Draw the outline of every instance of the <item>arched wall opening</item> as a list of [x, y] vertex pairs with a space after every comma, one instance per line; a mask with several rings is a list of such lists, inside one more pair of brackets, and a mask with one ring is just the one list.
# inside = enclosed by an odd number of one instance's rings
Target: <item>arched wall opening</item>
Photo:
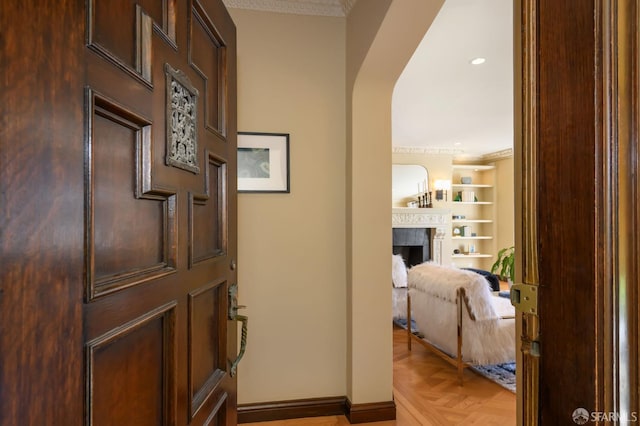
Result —
[[358, 2], [347, 19], [347, 153], [346, 157], [347, 185], [346, 194], [347, 216], [346, 222], [347, 268], [347, 396], [352, 404], [393, 401], [393, 369], [391, 307], [391, 264], [389, 255], [391, 250], [391, 104], [393, 88], [399, 76], [438, 12], [444, 1], [405, 0], [387, 2]]

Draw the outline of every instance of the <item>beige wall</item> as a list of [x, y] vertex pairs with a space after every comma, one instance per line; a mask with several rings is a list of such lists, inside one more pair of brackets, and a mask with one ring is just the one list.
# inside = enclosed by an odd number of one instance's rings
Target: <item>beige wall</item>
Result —
[[347, 106], [348, 117], [347, 158], [347, 267], [348, 320], [347, 396], [354, 403], [384, 402], [393, 400], [391, 297], [390, 279], [391, 265], [389, 258], [391, 243], [391, 98], [395, 83], [441, 6], [440, 1], [426, 2], [422, 0], [392, 1], [368, 50], [366, 41], [355, 35], [370, 34], [368, 24], [375, 22], [376, 15], [372, 17], [371, 2], [357, 2], [348, 19], [347, 58]]
[[496, 182], [497, 188], [496, 205], [497, 223], [496, 244], [497, 250], [514, 245], [515, 233], [515, 222], [514, 213], [515, 209], [514, 186], [514, 163], [513, 156], [502, 160], [495, 161], [496, 169]]
[[342, 395], [346, 394], [346, 362], [345, 181], [345, 19], [291, 15], [231, 9], [238, 36], [238, 127], [240, 131], [279, 132], [290, 133], [291, 194], [238, 194], [239, 247], [238, 266], [240, 292], [239, 303], [246, 305], [249, 323], [247, 352], [239, 368], [238, 383], [238, 403], [247, 403]]
[[248, 305], [249, 325], [248, 349], [239, 369], [238, 396], [239, 404], [346, 395], [353, 404], [392, 401], [392, 339], [389, 247], [391, 240], [389, 199], [391, 188], [391, 97], [393, 85], [443, 2], [369, 0], [357, 3], [349, 18], [314, 17], [229, 9], [238, 30], [239, 131], [286, 132], [291, 134], [291, 194], [240, 194], [238, 202], [240, 303]]

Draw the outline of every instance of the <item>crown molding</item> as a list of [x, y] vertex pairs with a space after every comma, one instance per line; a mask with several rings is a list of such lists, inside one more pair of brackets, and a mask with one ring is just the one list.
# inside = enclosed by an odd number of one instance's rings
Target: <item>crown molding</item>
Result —
[[488, 161], [493, 161], [500, 160], [512, 157], [513, 155], [513, 148], [509, 148], [503, 150], [483, 155], [481, 159]]
[[346, 17], [355, 4], [357, 0], [223, 0], [224, 4], [230, 8], [248, 9], [261, 11], [305, 15], [329, 16], [338, 17]]
[[469, 154], [465, 154], [463, 150], [459, 149], [451, 148], [425, 147], [399, 146], [393, 146], [392, 149], [393, 154], [408, 154], [431, 155], [453, 155], [458, 159], [482, 161], [495, 161], [512, 157], [514, 149], [510, 148], [495, 152], [482, 155]]
[[448, 148], [426, 147], [400, 146], [393, 146], [392, 149], [393, 154], [415, 154], [438, 155], [458, 155], [463, 153], [462, 149]]

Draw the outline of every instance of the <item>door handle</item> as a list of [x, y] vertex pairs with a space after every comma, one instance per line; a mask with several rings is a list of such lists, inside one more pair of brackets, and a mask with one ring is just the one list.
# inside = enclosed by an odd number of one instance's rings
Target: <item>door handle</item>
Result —
[[231, 377], [235, 376], [237, 368], [239, 363], [243, 357], [246, 349], [247, 337], [247, 331], [248, 317], [243, 315], [237, 315], [236, 319], [242, 322], [241, 339], [241, 343], [240, 350], [236, 358], [232, 363], [230, 369], [230, 373]]
[[248, 329], [248, 317], [244, 315], [239, 315], [237, 310], [242, 309], [247, 307], [245, 306], [237, 304], [237, 298], [238, 286], [234, 283], [229, 287], [228, 294], [228, 299], [229, 303], [228, 308], [228, 319], [234, 321], [241, 321], [242, 325], [241, 334], [241, 340], [240, 349], [235, 360], [231, 363], [230, 370], [230, 376], [233, 377], [236, 373], [238, 365], [245, 353], [246, 349]]

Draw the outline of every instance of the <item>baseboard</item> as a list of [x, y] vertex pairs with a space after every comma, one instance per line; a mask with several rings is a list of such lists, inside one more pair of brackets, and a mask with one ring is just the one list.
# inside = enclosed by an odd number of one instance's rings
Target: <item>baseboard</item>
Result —
[[358, 404], [353, 404], [347, 399], [345, 407], [345, 415], [351, 424], [396, 420], [396, 406], [394, 401], [374, 403]]
[[309, 417], [340, 415], [345, 414], [345, 410], [347, 397], [326, 397], [324, 398], [316, 398], [253, 404], [243, 404], [238, 406], [238, 423], [247, 423]]
[[347, 397], [330, 397], [305, 399], [253, 404], [243, 404], [238, 406], [238, 424], [247, 423], [324, 416], [345, 415], [351, 424], [392, 420], [396, 420], [396, 407], [394, 401], [376, 403], [352, 404]]

